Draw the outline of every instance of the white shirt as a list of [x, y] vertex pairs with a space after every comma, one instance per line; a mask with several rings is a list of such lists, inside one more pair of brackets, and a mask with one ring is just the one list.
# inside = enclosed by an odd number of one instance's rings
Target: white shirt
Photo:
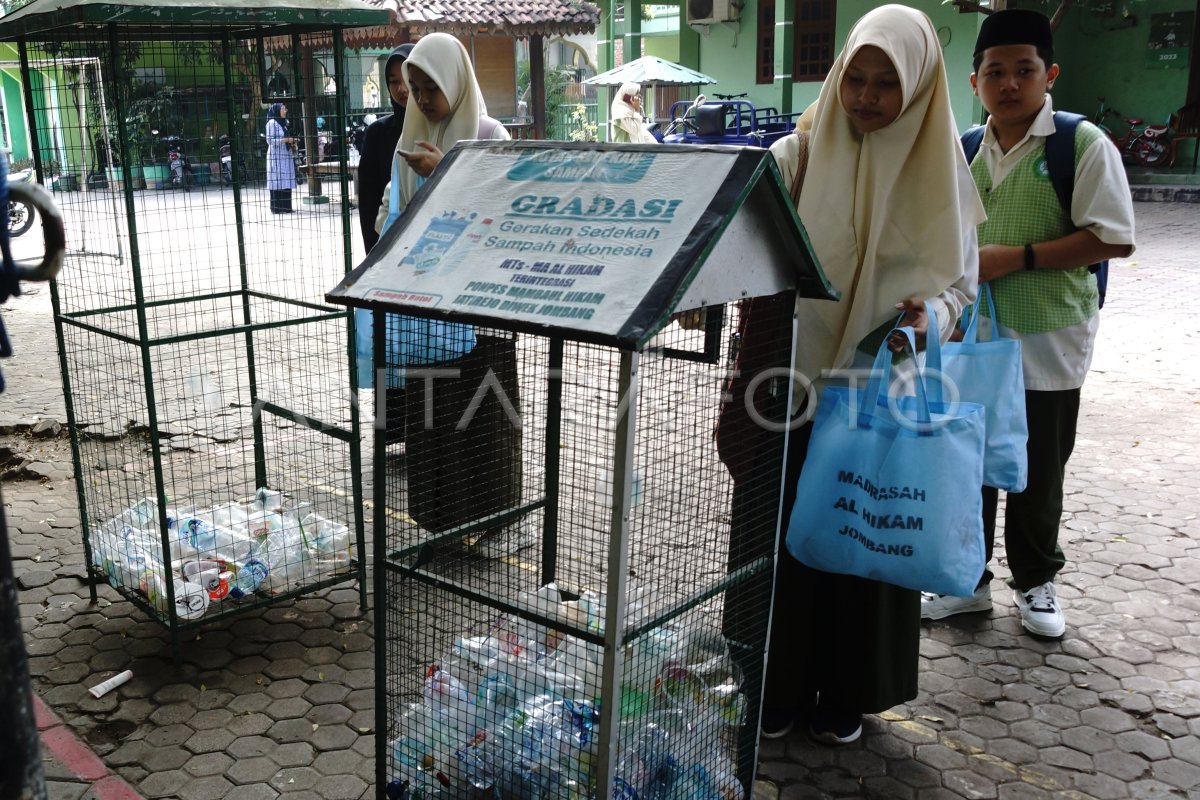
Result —
[[[1076, 228], [1089, 231], [1106, 244], [1134, 246], [1134, 215], [1130, 190], [1119, 152], [1106, 137], [1101, 137], [1084, 151], [1077, 163], [1071, 209], [1071, 219]], [[1080, 388], [1091, 364], [1099, 314], [1081, 323], [1052, 331], [1021, 334], [999, 325], [1004, 335], [1021, 339], [1026, 389], [1037, 391], [1056, 391]], [[1034, 120], [1024, 138], [1006, 153], [1000, 148], [991, 126], [987, 126], [979, 149], [991, 177], [993, 186], [998, 186], [1018, 163], [1055, 131], [1051, 98], [1047, 95], [1042, 109]]]

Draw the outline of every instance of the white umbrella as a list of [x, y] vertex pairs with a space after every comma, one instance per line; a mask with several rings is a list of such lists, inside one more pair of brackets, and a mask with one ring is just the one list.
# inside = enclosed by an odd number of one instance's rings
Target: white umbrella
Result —
[[584, 80], [584, 84], [607, 86], [618, 86], [627, 82], [634, 82], [644, 86], [682, 86], [718, 83], [715, 79], [691, 69], [654, 56], [644, 56]]
[[[667, 86], [694, 86], [717, 83], [716, 79], [691, 69], [654, 56], [644, 56], [584, 80], [582, 83], [610, 87], [617, 87], [628, 82], [637, 83], [644, 89], [654, 89]], [[655, 103], [649, 103], [651, 120], [655, 115]]]

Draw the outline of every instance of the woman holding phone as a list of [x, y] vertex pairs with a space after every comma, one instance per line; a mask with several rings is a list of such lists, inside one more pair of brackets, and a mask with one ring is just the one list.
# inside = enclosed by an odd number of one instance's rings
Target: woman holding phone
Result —
[[[423, 391], [406, 391], [404, 428], [410, 516], [425, 530], [438, 533], [519, 506], [522, 488], [522, 450], [515, 336], [506, 332], [473, 326], [461, 326], [468, 329], [467, 341], [449, 342], [429, 336], [428, 347], [445, 349], [417, 368], [458, 376], [433, 379]], [[502, 125], [488, 115], [467, 51], [458, 39], [446, 33], [432, 33], [418, 41], [401, 68], [410, 93], [405, 122], [392, 164], [392, 186], [386, 191], [376, 227], [382, 232], [407, 208], [424, 179], [434, 172], [445, 153], [460, 141], [478, 139], [507, 140], [511, 138]], [[524, 521], [498, 525], [483, 531], [469, 543], [471, 554], [489, 558], [503, 557], [536, 543], [536, 535]], [[410, 379], [419, 379], [412, 365], [402, 365]], [[477, 406], [475, 399], [484, 383], [489, 384]]]

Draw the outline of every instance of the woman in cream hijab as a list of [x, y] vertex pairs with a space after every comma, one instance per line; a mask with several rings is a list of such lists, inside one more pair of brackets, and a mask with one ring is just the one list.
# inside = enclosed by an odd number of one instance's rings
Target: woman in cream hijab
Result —
[[[522, 476], [520, 409], [515, 338], [500, 331], [457, 324], [454, 342], [447, 342], [448, 334], [430, 326], [425, 340], [432, 348], [444, 342], [444, 357], [418, 366], [448, 372], [437, 380], [421, 381], [423, 390], [404, 390], [404, 419], [387, 421], [388, 430], [403, 424], [404, 433], [409, 515], [425, 531], [439, 533], [518, 506], [521, 494]], [[500, 123], [489, 117], [465, 47], [453, 36], [435, 32], [419, 40], [401, 67], [410, 94], [403, 128], [393, 160], [393, 181], [398, 191], [386, 190], [378, 227], [384, 227], [391, 210], [387, 205], [391, 194], [397, 213], [407, 208], [422, 181], [435, 170], [446, 152], [462, 140], [483, 139], [506, 140], [511, 138]], [[442, 544], [446, 547], [467, 546], [482, 557], [501, 557], [537, 543], [536, 531], [520, 521], [484, 530], [471, 542], [462, 537]], [[498, 381], [498, 387], [486, 392], [478, 404], [473, 400], [487, 381]]]
[[393, 159], [392, 180], [399, 179], [399, 208], [393, 209], [391, 185], [385, 190], [375, 229], [382, 231], [389, 216], [404, 211], [423, 179], [429, 177], [447, 151], [460, 141], [478, 139], [507, 140], [511, 138], [503, 125], [489, 116], [467, 51], [458, 39], [446, 33], [432, 33], [419, 40], [401, 67], [410, 92], [404, 125]]
[[[874, 354], [899, 314], [919, 333], [947, 339], [963, 309], [976, 295], [978, 266], [975, 226], [985, 218], [960, 146], [950, 104], [942, 53], [934, 27], [924, 13], [898, 4], [873, 9], [854, 26], [820, 93], [810, 133], [807, 167], [799, 192], [798, 211], [828, 279], [843, 294], [840, 302], [802, 300], [797, 303], [798, 341], [795, 369], [812, 381], [837, 379], [826, 371], [870, 365]], [[771, 633], [764, 700], [763, 735], [784, 735], [801, 712], [812, 710], [810, 732], [826, 743], [847, 743], [860, 737], [862, 714], [881, 712], [916, 696], [920, 613], [920, 593], [864, 579], [820, 572], [801, 565], [781, 547], [776, 583], [776, 624]], [[788, 519], [811, 428], [807, 423], [793, 433], [785, 484], [784, 519]], [[796, 173], [795, 142], [772, 146], [788, 180]], [[925, 304], [935, 308], [940, 330], [929, 332]]]
[[647, 128], [641, 105], [641, 87], [638, 83], [628, 82], [620, 86], [611, 104], [610, 111], [614, 142], [637, 143], [657, 143]]

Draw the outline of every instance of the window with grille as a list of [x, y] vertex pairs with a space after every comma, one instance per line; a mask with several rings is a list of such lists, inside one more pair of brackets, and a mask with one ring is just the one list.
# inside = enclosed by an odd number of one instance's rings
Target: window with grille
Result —
[[830, 70], [834, 56], [835, 14], [835, 0], [798, 0], [794, 25], [795, 36], [794, 43], [793, 80], [797, 82], [823, 80]]
[[756, 84], [771, 84], [774, 79], [774, 47], [775, 5], [774, 0], [760, 0], [758, 4], [756, 59]]
[[[793, 65], [793, 82], [819, 81], [824, 79], [830, 70], [834, 56], [835, 14], [836, 7], [835, 0], [797, 0], [796, 16], [794, 20]], [[774, 81], [775, 33], [775, 0], [759, 0], [756, 34], [756, 84], [768, 84]]]

